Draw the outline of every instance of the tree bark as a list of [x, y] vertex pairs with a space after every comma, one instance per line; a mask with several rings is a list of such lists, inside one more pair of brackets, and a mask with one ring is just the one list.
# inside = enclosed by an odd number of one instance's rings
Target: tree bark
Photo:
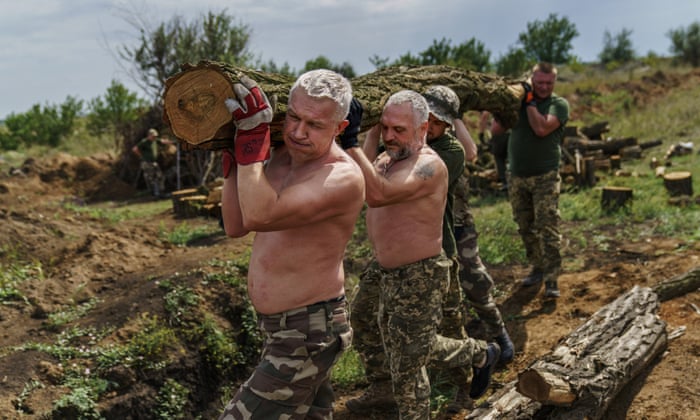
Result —
[[[221, 149], [230, 142], [236, 132], [224, 103], [225, 99], [233, 95], [232, 87], [243, 73], [255, 80], [273, 103], [274, 115], [271, 127], [272, 140], [280, 140], [282, 125], [286, 111], [289, 91], [295, 79], [289, 76], [264, 72], [233, 66], [218, 62], [203, 61], [195, 65], [185, 64], [181, 71], [167, 80], [163, 98], [164, 102], [164, 120], [170, 127], [176, 137], [184, 142], [186, 147], [202, 149]], [[508, 127], [516, 121], [521, 98], [524, 92], [519, 81], [506, 79], [496, 75], [480, 73], [443, 65], [429, 66], [400, 66], [387, 68], [351, 79], [354, 95], [362, 104], [364, 109], [361, 131], [366, 131], [378, 122], [385, 102], [391, 94], [402, 89], [411, 89], [421, 92], [430, 85], [439, 84], [450, 86], [461, 99], [460, 111], [475, 110], [484, 110], [492, 112]]]
[[[489, 399], [489, 408], [474, 410], [467, 418], [491, 418], [506, 419], [529, 418], [568, 419], [601, 419], [618, 393], [639, 374], [654, 362], [667, 346], [666, 324], [657, 315], [659, 304], [658, 296], [649, 288], [636, 286], [613, 302], [600, 309], [585, 323], [561, 341], [553, 351], [532, 363], [515, 381]], [[514, 392], [520, 393], [524, 398], [519, 398]]]
[[666, 301], [681, 296], [699, 289], [700, 287], [700, 266], [694, 268], [687, 272], [664, 282], [654, 286], [653, 290], [658, 296], [660, 301]]

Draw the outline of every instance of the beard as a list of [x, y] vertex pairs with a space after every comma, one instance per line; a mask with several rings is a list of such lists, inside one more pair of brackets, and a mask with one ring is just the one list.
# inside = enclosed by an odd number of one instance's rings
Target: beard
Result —
[[391, 150], [387, 149], [386, 152], [393, 161], [397, 161], [402, 160], [408, 158], [411, 154], [411, 150], [407, 148], [404, 147], [397, 150]]

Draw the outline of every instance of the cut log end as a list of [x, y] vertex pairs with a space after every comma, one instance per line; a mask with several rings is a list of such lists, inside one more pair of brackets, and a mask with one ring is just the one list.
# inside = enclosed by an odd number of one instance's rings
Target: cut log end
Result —
[[533, 369], [528, 369], [520, 374], [518, 378], [517, 387], [518, 392], [534, 400], [548, 405], [569, 406], [576, 400], [576, 396], [568, 383], [557, 377], [546, 372], [539, 372]]

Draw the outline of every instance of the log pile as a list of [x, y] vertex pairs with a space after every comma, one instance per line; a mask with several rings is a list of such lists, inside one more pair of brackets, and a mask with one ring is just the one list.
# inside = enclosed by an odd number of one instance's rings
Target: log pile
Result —
[[[225, 99], [233, 95], [232, 85], [244, 74], [256, 81], [274, 104], [274, 115], [271, 127], [272, 140], [280, 140], [283, 120], [287, 109], [288, 93], [295, 79], [290, 76], [264, 72], [233, 66], [219, 62], [203, 61], [195, 65], [185, 64], [180, 72], [166, 80], [164, 95], [164, 120], [170, 127], [174, 135], [183, 142], [184, 148], [216, 150], [224, 147], [236, 132], [224, 103]], [[426, 66], [400, 66], [387, 68], [351, 79], [354, 94], [364, 107], [361, 131], [366, 131], [378, 122], [384, 104], [390, 95], [401, 89], [412, 89], [420, 92], [430, 85], [439, 84], [451, 87], [461, 99], [461, 113], [470, 110], [487, 110], [497, 115], [507, 125], [512, 125], [517, 120], [517, 112], [523, 92], [521, 83], [495, 75], [481, 73], [443, 65]]]
[[535, 361], [513, 381], [488, 399], [487, 407], [474, 410], [466, 418], [471, 419], [483, 418], [504, 419], [537, 418], [560, 419], [602, 419], [611, 403], [624, 387], [655, 362], [667, 345], [666, 323], [657, 316], [659, 298], [651, 289], [636, 286], [629, 291], [593, 314], [590, 319], [562, 340], [552, 352]]

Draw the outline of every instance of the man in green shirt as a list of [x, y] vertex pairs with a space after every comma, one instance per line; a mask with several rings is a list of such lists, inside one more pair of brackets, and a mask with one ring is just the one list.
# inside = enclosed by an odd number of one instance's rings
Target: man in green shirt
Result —
[[[531, 273], [521, 282], [525, 286], [539, 285], [544, 279], [545, 287], [545, 297], [557, 299], [560, 295], [557, 282], [561, 269], [561, 237], [559, 229], [560, 214], [558, 207], [561, 183], [559, 172], [561, 149], [565, 126], [569, 118], [569, 104], [565, 99], [553, 93], [558, 71], [551, 63], [541, 62], [533, 68], [531, 80], [532, 84], [524, 83], [526, 93], [520, 112], [519, 119], [511, 131], [508, 147], [508, 152], [511, 178], [509, 184], [509, 196], [515, 220], [526, 251], [527, 258], [532, 266]], [[494, 124], [494, 135], [504, 128]]]
[[147, 131], [147, 136], [133, 146], [132, 151], [135, 154], [141, 159], [141, 163], [140, 167], [144, 177], [144, 180], [154, 197], [161, 197], [165, 194], [164, 187], [164, 175], [158, 163], [158, 154], [160, 145], [166, 145], [173, 144], [170, 140], [160, 137], [156, 129], [152, 128]]

